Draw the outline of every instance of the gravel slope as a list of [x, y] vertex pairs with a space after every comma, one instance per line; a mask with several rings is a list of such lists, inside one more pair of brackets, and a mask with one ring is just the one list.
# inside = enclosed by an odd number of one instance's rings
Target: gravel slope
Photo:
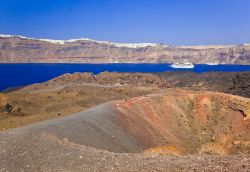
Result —
[[[196, 171], [227, 171], [250, 171], [250, 154], [220, 155], [199, 155], [197, 152], [191, 155], [179, 156], [162, 156], [158, 154], [144, 154], [140, 153], [145, 147], [141, 140], [128, 129], [129, 120], [134, 116], [133, 113], [126, 113], [129, 109], [144, 113], [142, 108], [149, 100], [151, 104], [163, 95], [150, 95], [150, 96], [135, 98], [124, 101], [117, 101], [109, 102], [73, 115], [23, 127], [0, 132], [0, 171]], [[240, 107], [247, 111], [247, 107], [243, 107], [250, 99], [216, 93], [200, 92], [188, 92], [182, 91], [179, 93], [166, 93], [162, 100], [171, 101], [171, 95], [177, 98], [174, 101], [181, 100], [181, 96], [188, 95], [189, 98], [195, 95], [207, 95], [205, 100], [212, 95], [212, 100], [216, 94], [221, 98], [230, 96], [234, 100], [242, 105]], [[143, 126], [142, 123], [137, 123], [139, 128]], [[124, 119], [121, 123], [121, 115], [123, 115]], [[143, 118], [143, 113], [137, 115]], [[236, 126], [239, 131], [243, 128]], [[247, 133], [244, 139], [248, 139]], [[248, 122], [245, 126], [249, 128]], [[159, 107], [160, 103], [154, 107]], [[232, 118], [233, 121], [238, 118]], [[126, 120], [126, 126], [123, 125]], [[175, 134], [178, 132], [178, 127]], [[126, 116], [131, 114], [132, 116]]]

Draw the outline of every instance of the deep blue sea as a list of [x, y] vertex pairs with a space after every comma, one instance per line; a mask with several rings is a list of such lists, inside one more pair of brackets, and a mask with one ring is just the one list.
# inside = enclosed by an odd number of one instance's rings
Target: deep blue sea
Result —
[[[179, 71], [180, 69], [174, 69], [168, 66], [170, 64], [121, 64], [116, 64], [0, 64], [0, 90], [3, 90], [7, 88], [14, 87], [29, 85], [30, 84], [43, 82], [65, 73], [84, 72], [91, 72], [95, 74], [105, 71], [114, 72], [112, 71], [123, 72], [154, 72], [175, 71]], [[220, 71], [227, 72], [231, 72], [250, 71], [250, 65], [195, 65], [194, 69], [181, 69], [183, 71], [193, 71], [198, 73], [207, 72]]]

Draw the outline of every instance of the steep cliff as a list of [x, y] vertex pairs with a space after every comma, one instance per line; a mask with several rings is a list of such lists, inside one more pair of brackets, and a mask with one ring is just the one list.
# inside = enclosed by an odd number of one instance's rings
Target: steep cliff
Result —
[[219, 46], [170, 46], [162, 44], [141, 43], [135, 44], [117, 43], [113, 43], [102, 41], [97, 41], [89, 39], [77, 39], [64, 41], [60, 40], [37, 39], [18, 36], [4, 35], [0, 35], [0, 63], [76, 63], [114, 63], [118, 62], [131, 63], [174, 63], [178, 62], [207, 63], [234, 64], [250, 64], [250, 44]]

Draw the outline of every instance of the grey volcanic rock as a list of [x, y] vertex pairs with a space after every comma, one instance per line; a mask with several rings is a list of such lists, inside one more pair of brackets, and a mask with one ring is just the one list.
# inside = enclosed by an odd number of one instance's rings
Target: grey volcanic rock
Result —
[[98, 41], [87, 39], [70, 40], [66, 41], [37, 39], [29, 38], [18, 36], [0, 35], [0, 63], [30, 63], [28, 62], [36, 63], [109, 63], [116, 62], [151, 63], [174, 63], [178, 62], [207, 63], [236, 64], [250, 64], [250, 44], [219, 46], [169, 46], [162, 44], [129, 44], [113, 43], [101, 41]]

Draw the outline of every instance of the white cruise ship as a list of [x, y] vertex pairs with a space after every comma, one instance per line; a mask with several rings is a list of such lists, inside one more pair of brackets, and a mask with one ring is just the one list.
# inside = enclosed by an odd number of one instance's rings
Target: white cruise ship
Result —
[[193, 64], [188, 62], [189, 63], [175, 63], [171, 65], [170, 66], [170, 67], [175, 68], [179, 68], [190, 69], [194, 68], [194, 65]]

